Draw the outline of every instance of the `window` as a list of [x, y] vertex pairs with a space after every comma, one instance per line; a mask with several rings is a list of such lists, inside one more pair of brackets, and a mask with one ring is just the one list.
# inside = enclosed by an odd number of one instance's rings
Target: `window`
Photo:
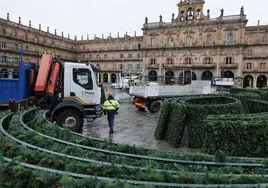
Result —
[[246, 69], [249, 69], [247, 70], [252, 69], [252, 63], [247, 63]]
[[173, 41], [171, 37], [169, 37], [168, 40], [168, 44], [167, 45], [168, 47], [172, 47], [173, 45]]
[[7, 56], [2, 56], [1, 58], [1, 62], [7, 62]]
[[132, 69], [132, 64], [128, 64], [128, 69]]
[[212, 46], [213, 44], [213, 39], [212, 35], [207, 35], [207, 44], [208, 46]]
[[265, 43], [267, 42], [267, 37], [265, 36], [263, 36], [263, 38], [262, 42]]
[[141, 49], [141, 44], [138, 44], [138, 49]]
[[181, 11], [180, 16], [180, 21], [184, 21], [184, 11]]
[[227, 42], [226, 40], [227, 45], [233, 45], [234, 41], [233, 40], [233, 33], [230, 31], [227, 35]]
[[6, 30], [4, 29], [2, 29], [2, 35], [6, 36], [4, 35], [6, 35]]
[[192, 7], [188, 8], [188, 20], [193, 20], [194, 16], [193, 18], [194, 11]]
[[104, 56], [105, 61], [107, 58], [108, 60], [108, 57], [106, 53]]
[[120, 58], [124, 58], [124, 54], [120, 54]]
[[140, 58], [140, 54], [137, 54], [137, 58]]
[[93, 56], [91, 55], [89, 55], [89, 59], [92, 60], [93, 58]]
[[168, 65], [172, 65], [173, 63], [173, 59], [171, 58], [167, 58], [167, 63]]
[[141, 64], [137, 64], [136, 66], [137, 70], [140, 70], [141, 68]]
[[151, 38], [151, 47], [154, 48], [156, 47], [156, 38]]
[[205, 57], [205, 64], [212, 64], [212, 58], [210, 57]]
[[155, 65], [156, 63], [156, 59], [152, 58], [154, 59], [150, 59], [150, 63], [151, 65]]
[[6, 43], [1, 43], [1, 47], [4, 48], [6, 48]]
[[266, 69], [266, 63], [260, 63], [260, 69]]
[[120, 64], [120, 70], [124, 69], [123, 68], [123, 64]]
[[253, 49], [249, 49], [248, 51], [248, 55], [251, 56], [253, 51], [251, 50]]
[[14, 38], [17, 38], [17, 32], [14, 32], [13, 35]]
[[100, 60], [100, 55], [97, 55], [97, 60]]
[[226, 64], [232, 64], [233, 62], [233, 58], [231, 57], [226, 57], [225, 60], [226, 60]]
[[28, 41], [28, 35], [26, 33], [25, 38], [25, 40]]
[[185, 64], [192, 64], [192, 59], [190, 58], [185, 58]]
[[93, 83], [91, 73], [89, 69], [78, 68], [78, 69], [73, 68], [73, 79], [74, 83], [75, 83], [80, 86], [87, 90], [92, 90], [93, 88]]
[[131, 58], [132, 58], [132, 54], [128, 54], [128, 57]]
[[192, 46], [192, 37], [191, 36], [187, 36], [186, 39], [186, 46]]
[[36, 37], [34, 37], [33, 41], [34, 43], [38, 43], [39, 41], [40, 40]]
[[196, 19], [200, 19], [201, 17], [201, 10], [199, 9], [197, 9]]

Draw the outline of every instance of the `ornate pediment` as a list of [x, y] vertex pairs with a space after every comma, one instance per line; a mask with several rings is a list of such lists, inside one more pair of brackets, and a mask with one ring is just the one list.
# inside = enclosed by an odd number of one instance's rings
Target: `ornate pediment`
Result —
[[226, 28], [225, 27], [224, 31], [231, 31], [238, 30], [238, 28], [230, 26]]
[[164, 34], [166, 35], [176, 35], [178, 33], [169, 31]]
[[207, 28], [207, 29], [202, 32], [216, 32], [216, 29], [211, 28]]
[[149, 33], [148, 36], [159, 36], [159, 33]]
[[197, 33], [192, 30], [187, 30], [183, 33], [186, 34], [194, 34]]

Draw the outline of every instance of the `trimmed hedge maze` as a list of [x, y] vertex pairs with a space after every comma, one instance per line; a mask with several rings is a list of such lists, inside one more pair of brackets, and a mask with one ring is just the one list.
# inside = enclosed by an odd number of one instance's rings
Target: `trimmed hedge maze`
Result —
[[228, 156], [259, 157], [268, 157], [268, 92], [265, 90], [251, 90], [233, 89], [230, 95], [222, 96], [207, 96], [203, 97], [199, 96], [191, 96], [178, 99], [165, 100], [155, 133], [155, 139], [165, 140], [173, 146], [177, 148], [180, 144], [186, 126], [188, 129], [189, 148], [201, 148], [201, 151], [205, 153], [214, 155], [220, 153]]
[[[0, 187], [94, 187], [114, 187], [119, 188], [128, 187], [142, 187], [146, 188], [161, 187], [253, 187], [268, 186], [268, 167], [264, 158], [229, 157], [229, 163], [219, 163], [225, 159], [224, 154], [220, 153], [216, 155], [181, 153], [182, 152], [156, 150], [117, 143], [110, 142], [71, 132], [64, 128], [60, 128], [44, 119], [44, 113], [36, 108], [28, 109], [15, 114], [10, 113], [0, 114]], [[221, 105], [239, 105], [235, 108], [239, 109], [241, 105], [236, 99], [230, 98], [221, 99], [214, 98], [206, 103], [213, 104], [219, 100], [223, 101]], [[185, 100], [176, 100], [184, 104], [199, 103], [185, 98]], [[211, 119], [217, 117], [210, 116]], [[224, 119], [226, 116], [220, 116]]]

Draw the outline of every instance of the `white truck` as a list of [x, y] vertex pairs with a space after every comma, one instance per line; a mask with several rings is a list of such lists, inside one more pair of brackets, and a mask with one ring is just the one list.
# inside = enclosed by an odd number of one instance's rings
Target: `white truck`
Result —
[[149, 112], [155, 113], [159, 111], [162, 103], [158, 102], [167, 98], [172, 98], [185, 95], [211, 94], [213, 91], [211, 87], [211, 81], [192, 81], [190, 85], [175, 85], [161, 86], [160, 87], [158, 83], [148, 83], [142, 86], [134, 86], [130, 87], [130, 95], [133, 96], [133, 105], [140, 109], [143, 109], [148, 108]]
[[215, 79], [214, 83], [215, 87], [216, 85], [217, 91], [223, 91], [227, 90], [226, 91], [230, 89], [232, 87], [234, 87], [234, 79], [232, 78], [217, 78], [219, 79]]

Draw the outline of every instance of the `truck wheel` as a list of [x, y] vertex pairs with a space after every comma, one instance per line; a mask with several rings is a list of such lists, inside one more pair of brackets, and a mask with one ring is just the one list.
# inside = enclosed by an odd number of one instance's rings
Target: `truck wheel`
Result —
[[82, 131], [83, 123], [83, 119], [79, 112], [78, 112], [74, 110], [66, 110], [62, 112], [57, 119], [57, 123], [59, 126], [63, 126], [66, 125], [69, 129], [70, 130], [74, 132], [80, 132]]
[[152, 101], [149, 105], [149, 107], [148, 108], [151, 113], [155, 113], [159, 111], [161, 107], [161, 103], [158, 101]]

